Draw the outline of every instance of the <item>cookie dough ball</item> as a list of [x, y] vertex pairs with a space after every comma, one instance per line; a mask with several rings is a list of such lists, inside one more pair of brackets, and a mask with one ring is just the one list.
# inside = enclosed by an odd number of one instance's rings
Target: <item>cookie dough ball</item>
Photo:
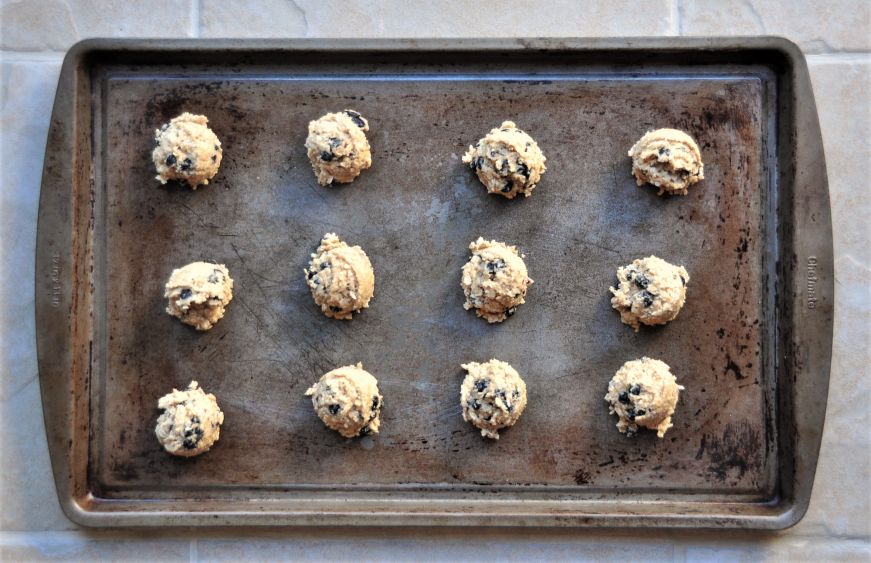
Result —
[[225, 265], [214, 262], [194, 262], [173, 271], [165, 287], [165, 296], [168, 300], [167, 313], [178, 318], [184, 323], [192, 326], [201, 331], [209, 330], [224, 316], [225, 308], [232, 299], [233, 282]]
[[383, 399], [378, 390], [376, 377], [364, 370], [361, 363], [335, 369], [325, 374], [304, 393], [312, 398], [312, 403], [316, 413], [326, 426], [347, 438], [378, 432], [380, 424], [379, 416], [383, 405]]
[[497, 128], [493, 129], [474, 146], [470, 146], [463, 159], [475, 172], [488, 191], [512, 199], [519, 195], [529, 197], [546, 169], [545, 163], [546, 159], [536, 142], [525, 132], [517, 128], [513, 121], [505, 121]]
[[632, 172], [639, 186], [649, 183], [657, 187], [659, 196], [664, 193], [686, 195], [688, 187], [704, 179], [704, 169], [699, 148], [695, 141], [684, 132], [673, 129], [659, 129], [647, 133], [629, 150], [628, 156], [632, 158], [633, 165]]
[[369, 143], [364, 132], [369, 130], [368, 122], [358, 112], [349, 109], [336, 113], [329, 113], [318, 119], [309, 123], [305, 147], [314, 172], [320, 185], [327, 185], [333, 182], [350, 183], [364, 170], [369, 168], [372, 162]]
[[188, 113], [182, 113], [154, 132], [156, 145], [153, 151], [152, 156], [157, 172], [156, 179], [165, 184], [170, 180], [186, 181], [194, 190], [201, 184], [208, 184], [218, 171], [222, 158], [221, 143], [213, 131], [207, 126], [208, 120], [205, 116]]
[[315, 302], [327, 317], [346, 320], [352, 319], [352, 313], [368, 307], [374, 292], [374, 273], [370, 260], [360, 246], [349, 246], [333, 233], [326, 233], [322, 239], [316, 252], [312, 254], [308, 269], [304, 270], [306, 282], [310, 289]]
[[515, 313], [516, 307], [524, 303], [528, 286], [534, 282], [528, 276], [525, 263], [515, 247], [496, 241], [486, 241], [480, 237], [469, 245], [472, 255], [462, 269], [461, 283], [466, 299], [463, 307], [467, 310], [474, 308], [477, 315], [492, 323], [501, 322]]
[[224, 420], [224, 413], [220, 410], [214, 394], [206, 394], [198, 385], [197, 381], [192, 381], [184, 391], [175, 390], [159, 399], [158, 408], [164, 411], [158, 419], [155, 431], [158, 440], [167, 452], [174, 455], [186, 457], [196, 456], [209, 450], [220, 437], [220, 427]]
[[690, 278], [686, 270], [681, 266], [675, 266], [655, 256], [650, 257], [634, 260], [632, 264], [618, 268], [617, 273], [618, 286], [609, 288], [612, 294], [611, 305], [620, 313], [622, 322], [633, 327], [637, 333], [640, 324], [651, 325], [664, 324], [676, 318], [686, 300], [686, 286]]
[[639, 426], [645, 427], [657, 431], [657, 436], [661, 439], [672, 425], [671, 420], [679, 397], [679, 393], [684, 387], [677, 384], [675, 376], [671, 373], [668, 365], [659, 360], [644, 357], [639, 360], [628, 361], [619, 369], [609, 383], [605, 399], [610, 405], [609, 412], [620, 417], [617, 426], [618, 430], [630, 436], [635, 434]]
[[492, 359], [484, 363], [470, 362], [461, 366], [468, 372], [461, 386], [460, 400], [464, 419], [480, 429], [482, 436], [499, 440], [498, 430], [515, 425], [527, 405], [526, 385], [518, 373], [509, 363]]

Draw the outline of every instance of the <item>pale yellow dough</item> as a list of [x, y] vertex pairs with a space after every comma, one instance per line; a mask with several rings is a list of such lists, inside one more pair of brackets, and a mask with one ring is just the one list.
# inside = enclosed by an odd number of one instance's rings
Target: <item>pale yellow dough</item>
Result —
[[619, 417], [617, 425], [618, 430], [630, 436], [635, 434], [640, 426], [655, 430], [659, 438], [663, 437], [668, 429], [672, 427], [672, 419], [679, 397], [679, 391], [685, 388], [677, 384], [675, 376], [671, 373], [668, 365], [659, 360], [644, 357], [639, 360], [628, 361], [619, 369], [609, 383], [605, 399], [610, 405], [609, 412]]
[[308, 136], [305, 142], [308, 157], [319, 184], [328, 185], [333, 182], [346, 183], [352, 182], [364, 170], [369, 168], [372, 162], [370, 146], [365, 134], [369, 129], [368, 121], [354, 110], [347, 109], [341, 112], [327, 114], [316, 120], [310, 122], [308, 126]]
[[222, 150], [220, 141], [213, 131], [207, 126], [208, 120], [205, 116], [185, 112], [155, 131], [156, 146], [151, 154], [157, 171], [156, 179], [165, 184], [170, 180], [186, 181], [194, 190], [201, 184], [207, 184], [216, 174], [222, 161]]
[[513, 121], [505, 121], [498, 127], [493, 129], [473, 146], [470, 145], [462, 160], [472, 168], [489, 193], [496, 194], [512, 199], [519, 195], [529, 197], [546, 170], [545, 157], [538, 145], [528, 134], [517, 128]]
[[189, 457], [198, 455], [207, 451], [218, 441], [220, 434], [220, 427], [224, 420], [224, 414], [220, 409], [213, 394], [206, 394], [198, 385], [197, 381], [191, 381], [186, 390], [175, 390], [159, 399], [158, 408], [164, 411], [158, 418], [155, 431], [158, 440], [167, 452], [176, 456]]
[[655, 256], [634, 260], [632, 264], [618, 268], [617, 273], [618, 286], [609, 288], [612, 294], [611, 305], [620, 313], [622, 322], [633, 327], [637, 333], [640, 324], [651, 325], [664, 324], [676, 318], [686, 300], [686, 286], [691, 278], [683, 266], [675, 266]]
[[461, 283], [466, 299], [463, 307], [468, 310], [474, 308], [477, 315], [492, 323], [504, 321], [508, 316], [513, 315], [517, 307], [525, 302], [526, 290], [534, 281], [528, 277], [526, 265], [516, 248], [497, 241], [487, 241], [480, 237], [468, 246], [473, 255], [463, 267], [461, 273]]
[[370, 301], [374, 294], [374, 273], [370, 260], [360, 246], [350, 246], [333, 233], [326, 233], [323, 238], [316, 252], [312, 254], [308, 269], [303, 271], [315, 302], [326, 316], [337, 319], [352, 320], [352, 313], [368, 307]]
[[166, 285], [164, 295], [168, 300], [166, 312], [178, 318], [184, 323], [192, 326], [201, 331], [209, 330], [224, 316], [225, 308], [232, 299], [233, 282], [226, 265], [209, 262], [194, 262], [173, 271]]
[[311, 397], [315, 412], [327, 427], [336, 431], [347, 438], [374, 433], [378, 433], [380, 424], [379, 416], [383, 405], [383, 399], [378, 390], [376, 378], [362, 367], [361, 363], [335, 369], [323, 375], [319, 381], [306, 390], [305, 395]]
[[628, 151], [633, 163], [632, 172], [639, 186], [649, 183], [657, 187], [659, 196], [664, 193], [686, 195], [690, 186], [704, 179], [704, 167], [698, 145], [690, 136], [681, 131], [673, 129], [658, 129], [647, 133]]
[[500, 439], [498, 430], [515, 425], [527, 405], [527, 395], [525, 382], [514, 368], [508, 363], [495, 359], [484, 363], [472, 362], [461, 365], [468, 372], [461, 385], [460, 400], [464, 420], [471, 423], [481, 431], [482, 436], [496, 440]]

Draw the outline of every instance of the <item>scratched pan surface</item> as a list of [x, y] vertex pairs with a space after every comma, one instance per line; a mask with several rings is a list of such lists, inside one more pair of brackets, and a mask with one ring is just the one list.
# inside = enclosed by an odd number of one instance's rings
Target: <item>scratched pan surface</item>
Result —
[[[467, 57], [448, 65], [434, 57], [410, 61], [364, 55], [296, 57], [258, 64], [255, 58], [207, 55], [192, 65], [109, 57], [90, 72], [93, 143], [92, 304], [84, 489], [98, 499], [165, 503], [167, 515], [191, 507], [205, 511], [211, 502], [258, 499], [402, 497], [460, 500], [479, 497], [559, 502], [562, 498], [685, 500], [765, 502], [778, 494], [779, 454], [773, 357], [775, 314], [772, 174], [777, 112], [775, 74], [763, 65], [667, 66], [644, 72], [542, 59]], [[464, 310], [458, 270], [468, 258], [468, 243], [480, 235], [519, 246], [534, 282], [517, 315], [493, 326]], [[665, 360], [685, 389], [664, 440], [647, 430], [630, 439], [619, 433], [603, 399], [608, 381], [623, 362], [644, 356]], [[618, 266], [651, 254], [685, 266], [691, 276], [686, 305], [676, 322], [634, 333], [610, 306], [608, 290]], [[377, 274], [372, 306], [348, 322], [327, 319], [313, 303], [301, 271], [326, 231], [366, 250]], [[460, 158], [468, 145], [508, 118], [537, 139], [549, 168], [532, 197], [510, 201], [489, 195]], [[350, 441], [324, 428], [303, 393], [325, 371], [358, 361], [376, 376], [385, 399], [380, 434]], [[461, 363], [494, 358], [510, 362], [528, 383], [529, 403], [520, 421], [496, 442], [484, 439], [460, 417]], [[150, 157], [154, 129], [183, 111], [206, 114], [225, 151], [215, 180], [197, 190], [156, 182]], [[308, 120], [348, 107], [369, 119], [373, 166], [349, 186], [317, 186], [303, 146]], [[158, 397], [193, 380], [215, 395], [226, 416], [219, 443], [195, 460], [167, 456], [153, 437]], [[635, 185], [626, 151], [646, 131], [660, 127], [680, 128], [698, 140], [706, 176], [686, 197], [657, 197], [654, 189]], [[225, 263], [235, 281], [234, 298], [223, 320], [210, 332], [198, 333], [164, 313], [163, 285], [173, 269], [196, 259]]]

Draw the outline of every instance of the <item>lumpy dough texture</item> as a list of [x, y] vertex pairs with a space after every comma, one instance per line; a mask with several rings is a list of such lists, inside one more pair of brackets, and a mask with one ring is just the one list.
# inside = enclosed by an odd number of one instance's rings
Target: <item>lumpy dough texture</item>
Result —
[[466, 299], [464, 305], [465, 310], [474, 308], [477, 315], [492, 323], [504, 321], [508, 316], [513, 315], [517, 307], [524, 303], [528, 286], [534, 282], [528, 276], [526, 265], [515, 247], [496, 241], [488, 241], [479, 238], [468, 246], [472, 253], [471, 259], [462, 267], [461, 283]]
[[620, 313], [622, 322], [633, 327], [637, 333], [640, 324], [651, 325], [665, 324], [676, 317], [685, 303], [686, 295], [686, 286], [690, 278], [686, 270], [681, 266], [675, 266], [655, 256], [637, 259], [629, 265], [618, 268], [617, 273], [618, 286], [609, 288], [612, 294], [611, 305]]
[[186, 112], [174, 118], [155, 132], [156, 146], [153, 151], [152, 156], [157, 172], [156, 179], [165, 184], [170, 180], [186, 181], [194, 190], [201, 184], [207, 184], [216, 174], [222, 161], [222, 150], [220, 141], [213, 131], [207, 126], [208, 120], [205, 116], [192, 114]]
[[368, 121], [353, 109], [335, 113], [329, 113], [318, 119], [310, 122], [308, 128], [308, 136], [305, 143], [307, 154], [319, 184], [327, 185], [333, 182], [348, 183], [354, 180], [364, 170], [369, 168], [372, 162], [370, 146], [365, 134], [369, 129]]
[[508, 363], [496, 359], [484, 363], [470, 362], [461, 366], [468, 372], [461, 386], [460, 400], [464, 419], [479, 429], [484, 437], [499, 440], [499, 429], [513, 426], [522, 414], [527, 404], [526, 384], [516, 370]]
[[165, 411], [159, 416], [155, 430], [157, 439], [167, 452], [176, 456], [190, 457], [206, 452], [218, 441], [220, 434], [220, 427], [224, 420], [224, 413], [220, 410], [214, 394], [206, 394], [198, 385], [197, 381], [192, 381], [186, 389], [181, 391], [176, 389], [159, 399], [158, 408]]
[[361, 363], [335, 369], [325, 374], [305, 392], [305, 396], [311, 396], [315, 412], [327, 427], [336, 431], [347, 438], [378, 432], [380, 424], [379, 416], [383, 405], [383, 399], [378, 390], [376, 377], [364, 370]]
[[704, 167], [698, 145], [690, 136], [681, 131], [673, 129], [658, 129], [647, 133], [628, 151], [633, 163], [632, 171], [638, 185], [649, 183], [659, 188], [658, 195], [665, 193], [687, 195], [688, 187], [704, 179]]
[[517, 128], [513, 121], [505, 121], [497, 128], [493, 129], [474, 146], [470, 146], [463, 159], [475, 172], [488, 191], [512, 199], [519, 195], [529, 197], [546, 169], [545, 163], [546, 159], [536, 142], [525, 132]]
[[306, 280], [315, 302], [326, 316], [337, 319], [352, 320], [352, 313], [368, 307], [374, 292], [374, 273], [370, 260], [360, 246], [350, 246], [333, 233], [326, 233], [322, 239], [317, 251], [312, 254], [308, 269], [304, 270]]
[[178, 318], [183, 322], [202, 331], [209, 330], [224, 316], [225, 308], [232, 299], [233, 282], [225, 265], [211, 262], [194, 262], [173, 271], [165, 287], [165, 296], [168, 300], [166, 312]]
[[678, 384], [668, 365], [659, 360], [644, 357], [639, 360], [628, 361], [619, 369], [609, 383], [605, 399], [610, 405], [609, 413], [619, 416], [617, 430], [630, 436], [635, 434], [639, 426], [645, 427], [657, 431], [657, 437], [662, 438], [668, 429], [672, 427], [671, 419], [679, 398], [679, 391], [685, 388]]

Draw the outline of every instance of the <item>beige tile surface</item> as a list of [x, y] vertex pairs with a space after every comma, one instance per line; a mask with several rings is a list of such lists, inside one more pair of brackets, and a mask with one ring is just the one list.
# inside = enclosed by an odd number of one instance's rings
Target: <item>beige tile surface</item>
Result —
[[[472, 560], [481, 554], [506, 559], [620, 559], [635, 553], [654, 560], [838, 560], [871, 561], [871, 408], [860, 399], [871, 385], [871, 205], [869, 195], [871, 112], [871, 75], [869, 1], [781, 2], [755, 0], [736, 2], [665, 0], [642, 4], [628, 2], [496, 1], [484, 4], [458, 0], [422, 3], [414, 10], [401, 0], [351, 2], [258, 0], [243, 3], [212, 0], [153, 0], [149, 2], [110, 0], [0, 0], [0, 325], [0, 560], [116, 560], [363, 559]], [[32, 279], [36, 208], [45, 139], [61, 53], [77, 39], [92, 36], [159, 36], [394, 37], [663, 35], [677, 33], [726, 34], [773, 33], [789, 36], [811, 54], [809, 61], [826, 150], [835, 233], [836, 321], [831, 386], [824, 438], [809, 515], [794, 528], [777, 534], [542, 530], [244, 530], [94, 533], [77, 529], [60, 513], [52, 482], [42, 420], [35, 364]]]

